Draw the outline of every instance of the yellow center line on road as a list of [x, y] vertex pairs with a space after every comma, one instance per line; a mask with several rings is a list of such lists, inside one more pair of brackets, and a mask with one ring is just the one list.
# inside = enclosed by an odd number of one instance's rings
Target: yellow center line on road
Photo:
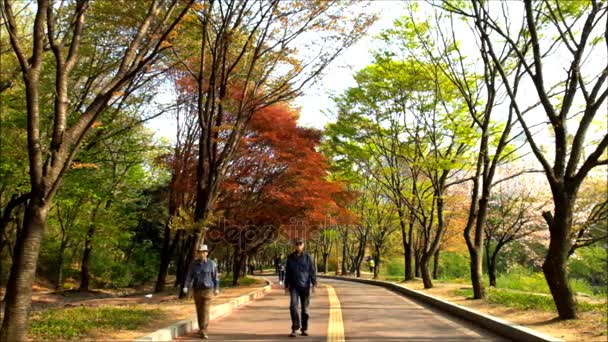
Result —
[[322, 284], [327, 288], [328, 297], [329, 301], [329, 319], [327, 331], [327, 342], [345, 342], [344, 333], [344, 326], [343, 322], [341, 309], [340, 302], [335, 290], [332, 286], [326, 284]]

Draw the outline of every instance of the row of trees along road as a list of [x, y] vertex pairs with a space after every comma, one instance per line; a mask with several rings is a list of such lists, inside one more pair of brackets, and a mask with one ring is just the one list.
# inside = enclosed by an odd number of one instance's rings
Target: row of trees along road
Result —
[[[454, 237], [453, 222], [461, 222], [469, 256], [474, 298], [483, 298], [482, 268], [485, 255], [489, 268], [495, 268], [493, 259], [508, 242], [534, 235], [547, 226], [550, 244], [542, 267], [561, 318], [576, 318], [575, 299], [567, 281], [566, 261], [577, 249], [606, 239], [606, 197], [581, 195], [595, 172], [606, 175], [608, 135], [604, 132], [607, 85], [607, 2], [579, 2], [529, 1], [507, 5], [486, 1], [458, 2], [406, 3], [409, 14], [378, 36], [385, 47], [375, 51], [373, 64], [356, 73], [356, 85], [336, 97], [337, 121], [327, 127], [324, 138], [318, 131], [296, 127], [297, 111], [288, 104], [316, 79], [333, 60], [361, 36], [374, 19], [359, 2], [332, 1], [153, 0], [122, 3], [83, 0], [23, 2], [0, 0], [2, 132], [0, 246], [2, 272], [10, 264], [0, 340], [25, 340], [35, 272], [54, 273], [53, 284], [60, 289], [64, 277], [78, 278], [80, 290], [87, 291], [106, 269], [101, 264], [113, 262], [111, 275], [132, 265], [141, 281], [153, 270], [157, 291], [163, 291], [169, 270], [176, 273], [175, 286], [183, 285], [183, 275], [198, 243], [207, 242], [235, 284], [251, 262], [265, 263], [282, 250], [282, 239], [305, 228], [300, 223], [331, 227], [312, 237], [315, 255], [321, 255], [324, 271], [332, 249], [342, 248], [342, 270], [359, 273], [368, 247], [380, 265], [388, 249], [401, 245], [406, 281], [421, 275], [425, 287], [432, 287], [440, 252]], [[528, 172], [543, 173], [550, 187], [550, 201], [532, 196], [509, 197], [512, 180]], [[177, 136], [171, 149], [153, 139], [140, 123], [170, 111], [177, 122]], [[505, 172], [504, 165], [532, 155], [539, 167]], [[161, 88], [173, 93], [172, 103], [160, 103]]]
[[[23, 129], [15, 137], [24, 138], [26, 149], [19, 144], [20, 140], [10, 141], [15, 158], [10, 161], [17, 171], [6, 172], [16, 182], [2, 188], [3, 193], [13, 192], [3, 204], [2, 230], [10, 225], [13, 239], [2, 240], [0, 247], [10, 246], [11, 268], [6, 291], [0, 340], [25, 340], [32, 289], [44, 234], [48, 225], [60, 227], [59, 256], [72, 247], [71, 240], [76, 237], [83, 245], [80, 288], [89, 288], [89, 264], [97, 235], [110, 233], [111, 221], [105, 221], [108, 212], [141, 210], [136, 225], [140, 230], [130, 235], [135, 239], [143, 238], [140, 232], [157, 227], [151, 222], [166, 219], [157, 289], [161, 289], [172, 253], [178, 251], [181, 268], [192, 260], [194, 248], [217, 223], [218, 215], [213, 215], [222, 182], [234, 165], [235, 156], [254, 114], [274, 105], [292, 100], [309, 84], [346, 48], [358, 39], [373, 20], [362, 6], [351, 2], [329, 1], [252, 2], [235, 0], [159, 0], [126, 2], [117, 7], [114, 2], [79, 0], [68, 2], [41, 0], [36, 3], [2, 0], [0, 6], [2, 17], [2, 103], [13, 106], [14, 128]], [[180, 111], [179, 136], [173, 154], [156, 158], [160, 162], [167, 161], [171, 169], [169, 192], [152, 188], [144, 192], [150, 201], [137, 202], [130, 208], [117, 200], [139, 178], [143, 181], [142, 173], [156, 172], [150, 163], [154, 157], [121, 148], [121, 140], [130, 147], [137, 146], [143, 151], [156, 150], [139, 141], [142, 136], [131, 135], [143, 121], [169, 111]], [[169, 83], [175, 84], [177, 102], [162, 107], [158, 113], [151, 114], [153, 95]], [[80, 212], [90, 206], [89, 225], [80, 237], [70, 229], [81, 220]], [[155, 214], [149, 209], [167, 200], [168, 215]], [[88, 173], [83, 179], [93, 185], [77, 190], [76, 173]], [[100, 169], [105, 174], [97, 173], [99, 184], [86, 177]], [[312, 42], [307, 34], [313, 33], [327, 43]], [[119, 247], [130, 257], [134, 244]], [[179, 191], [191, 185], [195, 194]], [[148, 165], [142, 169], [142, 160], [137, 158], [146, 157]], [[313, 137], [316, 133], [299, 133]], [[290, 114], [294, 126], [295, 114]]]
[[[426, 288], [433, 287], [428, 260], [439, 251], [445, 232], [445, 202], [463, 185], [469, 193], [467, 218], [463, 234], [470, 257], [470, 273], [475, 299], [485, 298], [482, 271], [485, 248], [489, 267], [494, 268], [493, 259], [505, 244], [548, 227], [550, 245], [542, 267], [560, 318], [576, 318], [575, 300], [567, 278], [567, 259], [577, 248], [606, 239], [606, 228], [587, 229], [585, 222], [605, 222], [605, 196], [585, 208], [576, 204], [581, 186], [595, 168], [600, 178], [606, 175], [608, 136], [605, 131], [607, 86], [608, 3], [596, 1], [582, 2], [528, 1], [510, 4], [487, 1], [457, 2], [445, 0], [427, 4], [407, 3], [408, 14], [378, 36], [384, 47], [376, 50], [373, 64], [359, 71], [355, 77], [356, 85], [335, 98], [337, 122], [328, 126], [324, 147], [338, 173], [346, 179], [371, 178], [381, 189], [381, 201], [391, 201], [400, 228], [404, 258], [405, 280], [413, 279], [418, 265]], [[520, 190], [517, 199], [505, 197], [500, 187], [528, 172], [545, 174], [550, 190], [550, 201], [534, 200]], [[532, 156], [538, 165], [510, 172], [504, 168], [508, 164]]]

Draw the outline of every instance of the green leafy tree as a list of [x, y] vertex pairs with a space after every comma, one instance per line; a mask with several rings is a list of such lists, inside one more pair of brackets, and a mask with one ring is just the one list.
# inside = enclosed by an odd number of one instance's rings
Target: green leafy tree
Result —
[[[560, 318], [572, 319], [577, 317], [575, 299], [569, 284], [566, 264], [573, 242], [572, 237], [576, 204], [581, 185], [593, 170], [608, 164], [607, 152], [608, 136], [605, 131], [593, 134], [590, 130], [594, 122], [605, 123], [605, 110], [608, 93], [606, 82], [608, 75], [608, 64], [595, 62], [608, 60], [605, 49], [598, 45], [608, 46], [608, 33], [606, 29], [608, 4], [604, 1], [567, 2], [559, 1], [535, 1], [525, 0], [522, 6], [502, 6], [496, 3], [484, 1], [474, 1], [465, 6], [461, 3], [446, 1], [442, 2], [442, 7], [469, 22], [474, 28], [484, 59], [484, 66], [493, 68], [508, 96], [510, 107], [526, 138], [529, 147], [545, 174], [552, 193], [554, 210], [542, 212], [550, 232], [550, 241], [546, 258], [543, 264], [543, 270]], [[550, 131], [551, 149], [542, 147], [541, 138], [533, 133], [540, 128]], [[530, 102], [539, 101], [542, 115], [525, 115]], [[521, 78], [531, 82], [533, 91], [521, 94], [517, 91]], [[506, 18], [522, 18], [519, 29], [512, 29], [512, 22]], [[516, 64], [521, 77], [511, 78], [509, 70]], [[551, 56], [559, 56], [563, 68], [555, 68], [555, 62]], [[503, 55], [502, 51], [509, 51], [508, 55]], [[593, 53], [594, 58], [586, 58]]]
[[[371, 176], [382, 185], [397, 208], [405, 254], [406, 279], [413, 278], [411, 263], [414, 246], [414, 235], [418, 241], [421, 268], [426, 287], [432, 287], [431, 275], [428, 269], [429, 262], [438, 249], [445, 230], [443, 196], [451, 184], [449, 180], [466, 168], [466, 154], [475, 140], [475, 133], [463, 118], [466, 114], [456, 100], [456, 89], [432, 64], [426, 65], [412, 59], [396, 60], [386, 53], [376, 55], [376, 63], [360, 71], [356, 76], [357, 86], [347, 90], [343, 96], [337, 98], [338, 110], [338, 122], [330, 125], [326, 131], [329, 152], [339, 164], [348, 159], [355, 168]], [[419, 226], [416, 234], [414, 225]]]
[[92, 127], [107, 107], [125, 99], [159, 72], [152, 69], [165, 47], [170, 35], [195, 0], [185, 2], [175, 1], [129, 2], [117, 7], [113, 2], [80, 0], [72, 2], [40, 1], [35, 4], [2, 0], [0, 8], [3, 19], [2, 36], [10, 37], [10, 49], [18, 61], [20, 77], [23, 81], [24, 115], [27, 119], [27, 148], [20, 151], [27, 151], [30, 189], [23, 228], [17, 240], [5, 298], [6, 302], [0, 336], [1, 340], [25, 340], [32, 287], [41, 244], [53, 199]]
[[[513, 107], [507, 108], [502, 118], [498, 118], [497, 109], [501, 99], [498, 68], [491, 63], [484, 63], [492, 59], [483, 46], [478, 55], [466, 56], [457, 32], [456, 17], [433, 8], [429, 17], [420, 19], [417, 3], [408, 4], [409, 15], [397, 21], [394, 28], [386, 31], [383, 35], [384, 40], [393, 43], [390, 52], [407, 54], [423, 65], [429, 65], [446, 79], [457, 92], [468, 118], [464, 118], [477, 133], [474, 164], [472, 177], [463, 179], [472, 182], [468, 219], [464, 231], [464, 236], [470, 256], [471, 280], [473, 286], [474, 298], [479, 299], [485, 297], [482, 277], [484, 234], [483, 229], [487, 213], [487, 205], [498, 166], [509, 158], [517, 150], [509, 145], [512, 140], [511, 131], [515, 123]], [[514, 85], [513, 89], [516, 94], [521, 77], [521, 64], [514, 63], [504, 70], [507, 77], [511, 77]], [[508, 48], [500, 52], [499, 59], [506, 59], [512, 53]], [[458, 3], [467, 9], [467, 3]]]

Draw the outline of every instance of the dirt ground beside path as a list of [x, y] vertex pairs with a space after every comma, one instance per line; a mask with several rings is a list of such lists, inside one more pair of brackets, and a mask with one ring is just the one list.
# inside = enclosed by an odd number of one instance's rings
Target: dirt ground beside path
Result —
[[[54, 291], [51, 287], [38, 283], [33, 289], [32, 300], [32, 307], [34, 312], [42, 313], [50, 309], [59, 310], [70, 309], [79, 307], [96, 308], [117, 308], [128, 307], [128, 309], [160, 312], [158, 314], [152, 315], [142, 322], [128, 328], [107, 327], [90, 329], [78, 338], [79, 340], [96, 341], [119, 341], [132, 340], [138, 337], [146, 335], [175, 322], [189, 317], [195, 314], [195, 307], [192, 298], [186, 299], [178, 299], [176, 290], [171, 286], [167, 286], [167, 290], [161, 293], [155, 294], [151, 285], [130, 289], [121, 289], [117, 290], [99, 289], [81, 292], [77, 290]], [[214, 298], [213, 304], [218, 305], [229, 301], [234, 298], [241, 296], [266, 285], [266, 281], [261, 277], [253, 277], [255, 281], [246, 285], [222, 288], [220, 294]], [[44, 337], [34, 335], [39, 339]], [[58, 325], [58, 321], [51, 324]]]
[[[159, 298], [156, 302], [152, 301], [146, 302], [144, 299], [144, 304], [147, 309], [158, 309], [162, 310], [162, 316], [157, 319], [151, 320], [146, 324], [141, 326], [136, 330], [100, 331], [94, 333], [89, 337], [93, 340], [130, 341], [136, 338], [146, 335], [180, 320], [185, 319], [195, 314], [195, 307], [192, 299], [184, 300], [178, 300], [174, 294], [172, 298]], [[232, 299], [246, 294], [267, 284], [262, 278], [256, 278], [257, 282], [251, 285], [223, 289], [217, 297], [214, 297], [212, 305], [217, 305], [228, 302]]]
[[466, 284], [445, 283], [435, 282], [435, 287], [431, 289], [425, 289], [421, 280], [415, 280], [406, 282], [397, 282], [400, 284], [414, 290], [420, 291], [438, 298], [460, 305], [525, 326], [543, 333], [568, 341], [607, 341], [606, 328], [608, 323], [607, 314], [595, 311], [580, 312], [577, 320], [558, 320], [555, 313], [539, 310], [526, 310], [487, 303], [482, 300], [474, 300], [454, 294], [455, 290], [471, 288]]
[[[153, 292], [152, 285], [141, 286], [136, 288], [112, 289], [95, 289], [87, 291], [80, 291], [77, 289], [67, 289], [55, 291], [50, 284], [43, 282], [38, 282], [33, 285], [32, 292], [32, 311], [38, 311], [64, 307], [87, 306], [112, 305], [127, 305], [153, 303], [158, 303], [172, 298], [176, 298], [175, 290], [170, 287], [165, 292], [158, 294], [154, 294], [151, 299], [144, 296]], [[3, 297], [5, 289], [0, 289], [0, 296]], [[0, 307], [4, 308], [4, 303], [0, 303]]]
[[[133, 288], [111, 289], [95, 289], [87, 291], [80, 291], [77, 289], [68, 289], [56, 291], [50, 285], [43, 282], [39, 282], [35, 283], [32, 289], [32, 310], [37, 311], [65, 307], [76, 307], [81, 306], [94, 307], [103, 305], [112, 306], [133, 305], [142, 304], [151, 305], [163, 303], [168, 303], [177, 300], [177, 296], [178, 290], [168, 284], [173, 284], [173, 280], [168, 279], [167, 285], [165, 291], [158, 293], [154, 293], [154, 285], [146, 285]], [[218, 300], [224, 296], [224, 292], [229, 297], [232, 293], [234, 288], [223, 288], [222, 293], [218, 296]], [[4, 297], [4, 289], [0, 289], [0, 298]], [[254, 286], [265, 283], [260, 279]], [[0, 308], [3, 309], [5, 303], [0, 303]], [[252, 288], [242, 286], [238, 288]]]
[[412, 289], [420, 291], [444, 300], [450, 301], [456, 304], [468, 307], [477, 311], [501, 318], [511, 322], [516, 323], [567, 341], [607, 341], [606, 330], [606, 316], [594, 311], [586, 312], [580, 312], [578, 319], [565, 321], [557, 319], [555, 313], [539, 310], [525, 310], [487, 303], [481, 300], [474, 300], [461, 296], [455, 295], [454, 291], [460, 289], [471, 287], [464, 284], [436, 283], [434, 288], [425, 290], [421, 281], [415, 281], [413, 282], [402, 282], [400, 284]]

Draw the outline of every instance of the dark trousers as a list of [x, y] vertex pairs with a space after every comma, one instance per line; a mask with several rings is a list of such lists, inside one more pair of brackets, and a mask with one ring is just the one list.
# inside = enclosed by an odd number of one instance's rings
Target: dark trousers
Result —
[[[292, 331], [296, 331], [300, 329], [305, 332], [308, 328], [309, 311], [310, 297], [310, 288], [289, 288], [290, 298], [290, 312], [292, 323]], [[301, 312], [301, 318], [299, 310], [300, 311], [298, 306], [300, 306]]]
[[194, 299], [197, 313], [197, 317], [199, 328], [201, 333], [206, 333], [209, 321], [210, 311], [210, 306], [213, 294], [213, 289], [194, 289], [193, 294]]
[[281, 281], [284, 281], [285, 277], [285, 272], [284, 270], [280, 270], [278, 271], [279, 281], [283, 282]]

